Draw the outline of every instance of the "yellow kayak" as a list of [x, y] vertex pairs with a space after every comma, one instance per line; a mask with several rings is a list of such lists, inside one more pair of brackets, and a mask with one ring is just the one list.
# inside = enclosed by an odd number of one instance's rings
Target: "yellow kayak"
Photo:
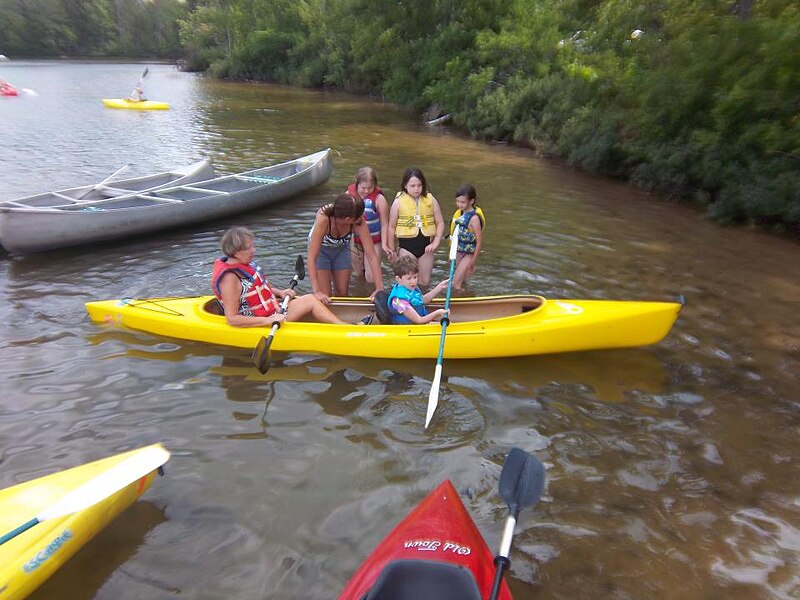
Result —
[[140, 101], [136, 101], [128, 99], [101, 99], [105, 107], [116, 109], [147, 110], [166, 110], [170, 108], [169, 103], [165, 102], [152, 101], [148, 100]]
[[[0, 546], [0, 600], [20, 599], [29, 595], [110, 522], [148, 489], [161, 465], [170, 456], [160, 443], [49, 475], [0, 490], [0, 536], [8, 540]], [[96, 502], [81, 509], [81, 501]]]
[[[458, 359], [519, 356], [639, 346], [657, 343], [667, 335], [683, 305], [673, 302], [549, 300], [535, 294], [451, 299], [451, 324], [447, 327], [444, 354], [445, 359]], [[212, 296], [180, 298], [123, 299], [87, 303], [86, 307], [91, 319], [97, 323], [120, 324], [128, 328], [176, 338], [253, 349], [270, 328], [239, 328], [228, 325], [215, 309], [216, 301]], [[332, 325], [309, 322], [284, 323], [275, 335], [271, 347], [273, 351], [314, 353], [377, 358], [437, 358], [441, 333], [440, 324], [411, 325]], [[343, 320], [354, 323], [375, 308], [366, 298], [335, 298], [329, 307]], [[445, 300], [438, 299], [428, 304], [429, 309], [442, 308]]]

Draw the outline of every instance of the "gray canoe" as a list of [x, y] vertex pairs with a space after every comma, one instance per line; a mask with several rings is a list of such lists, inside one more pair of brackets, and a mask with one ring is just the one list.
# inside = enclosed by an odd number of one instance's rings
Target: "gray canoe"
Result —
[[301, 193], [328, 180], [332, 169], [329, 148], [319, 152], [276, 165], [192, 183], [162, 187], [144, 192], [50, 207], [25, 207], [0, 204], [0, 242], [9, 252], [23, 254], [116, 239], [223, 217], [260, 208]]

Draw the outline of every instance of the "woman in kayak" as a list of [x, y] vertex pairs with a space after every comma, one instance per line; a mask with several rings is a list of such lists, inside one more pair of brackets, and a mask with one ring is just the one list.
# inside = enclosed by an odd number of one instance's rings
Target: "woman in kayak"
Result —
[[473, 185], [465, 184], [459, 187], [455, 193], [457, 209], [453, 215], [450, 232], [452, 236], [456, 223], [460, 226], [457, 247], [456, 266], [453, 279], [453, 289], [460, 291], [468, 278], [475, 272], [478, 258], [481, 250], [483, 230], [485, 226], [485, 218], [482, 210], [477, 205], [477, 193]]
[[[388, 226], [389, 206], [379, 186], [376, 172], [370, 167], [366, 166], [359, 169], [355, 176], [355, 182], [347, 188], [347, 193], [352, 196], [361, 199], [364, 204], [363, 219], [367, 225], [371, 235], [371, 239], [380, 263], [382, 246], [385, 239], [385, 232]], [[364, 257], [364, 244], [362, 238], [356, 233], [353, 240], [352, 270], [359, 276], [363, 276], [369, 283], [375, 283], [375, 277], [369, 264]]]
[[399, 241], [399, 249], [398, 256], [411, 256], [417, 258], [419, 265], [419, 286], [426, 289], [429, 284], [434, 262], [434, 254], [444, 234], [444, 221], [439, 204], [435, 197], [429, 193], [425, 177], [421, 170], [416, 168], [410, 168], [405, 171], [401, 185], [401, 191], [397, 193], [391, 207], [387, 232], [386, 247], [393, 251], [396, 237]]
[[[325, 304], [329, 304], [332, 291], [339, 296], [348, 296], [352, 264], [350, 244], [353, 234], [357, 233], [364, 240], [370, 239], [369, 229], [362, 217], [364, 210], [364, 204], [362, 200], [346, 193], [338, 196], [333, 203], [323, 206], [317, 211], [314, 224], [309, 234], [308, 251], [308, 270], [314, 295]], [[383, 289], [379, 258], [374, 245], [368, 244], [363, 247], [366, 260], [375, 275], [375, 292]]]
[[[293, 289], [274, 290], [253, 260], [255, 255], [254, 233], [243, 227], [233, 227], [223, 235], [220, 246], [224, 256], [215, 260], [211, 284], [213, 292], [222, 305], [227, 323], [233, 326], [242, 327], [268, 326], [285, 321], [298, 321], [308, 314], [312, 315], [317, 322], [333, 324], [347, 324], [334, 315], [314, 294], [308, 294], [298, 297]], [[285, 314], [281, 313], [278, 300], [287, 296], [291, 298]]]

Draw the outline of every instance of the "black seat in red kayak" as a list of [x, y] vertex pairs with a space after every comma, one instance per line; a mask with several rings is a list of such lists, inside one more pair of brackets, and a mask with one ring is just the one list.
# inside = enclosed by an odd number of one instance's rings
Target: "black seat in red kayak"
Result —
[[419, 600], [427, 598], [439, 600], [482, 600], [474, 578], [468, 569], [454, 564], [421, 560], [397, 560], [389, 563], [382, 571], [374, 585], [363, 600]]

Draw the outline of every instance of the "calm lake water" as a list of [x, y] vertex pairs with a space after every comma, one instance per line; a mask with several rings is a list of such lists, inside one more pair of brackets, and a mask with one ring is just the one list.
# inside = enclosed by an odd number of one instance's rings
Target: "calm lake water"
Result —
[[[443, 479], [451, 478], [490, 546], [496, 551], [506, 510], [495, 489], [504, 454], [514, 445], [537, 454], [549, 467], [545, 499], [521, 514], [508, 579], [516, 598], [800, 598], [800, 255], [797, 244], [748, 230], [719, 228], [695, 212], [606, 179], [588, 176], [520, 150], [476, 142], [444, 129], [429, 129], [398, 107], [341, 94], [209, 80], [153, 64], [144, 85], [149, 98], [171, 102], [172, 110], [152, 113], [104, 109], [100, 98], [126, 96], [145, 68], [140, 64], [17, 61], [0, 64], [0, 77], [38, 93], [0, 99], [0, 200], [101, 180], [126, 163], [128, 175], [152, 172], [210, 156], [220, 173], [238, 171], [333, 147], [334, 174], [328, 183], [304, 197], [233, 219], [111, 244], [26, 257], [0, 256], [0, 488], [159, 440], [173, 452], [166, 476], [38, 591], [36, 599], [245, 598], [321, 599], [335, 597], [355, 568], [397, 521]], [[277, 284], [288, 281], [317, 207], [344, 189], [359, 166], [373, 165], [388, 196], [396, 190], [405, 167], [420, 166], [447, 214], [454, 210], [453, 191], [465, 181], [475, 184], [488, 219], [485, 247], [470, 294], [533, 293], [562, 298], [665, 299], [684, 294], [688, 302], [667, 340], [650, 348], [516, 359], [446, 362], [438, 414], [427, 432], [422, 427], [434, 361], [367, 360], [286, 354], [262, 377], [250, 366], [248, 352], [93, 325], [86, 316], [83, 302], [121, 296], [205, 295], [219, 237], [231, 224], [244, 224], [258, 232], [261, 264]], [[440, 249], [435, 277], [445, 277], [446, 255]]]

